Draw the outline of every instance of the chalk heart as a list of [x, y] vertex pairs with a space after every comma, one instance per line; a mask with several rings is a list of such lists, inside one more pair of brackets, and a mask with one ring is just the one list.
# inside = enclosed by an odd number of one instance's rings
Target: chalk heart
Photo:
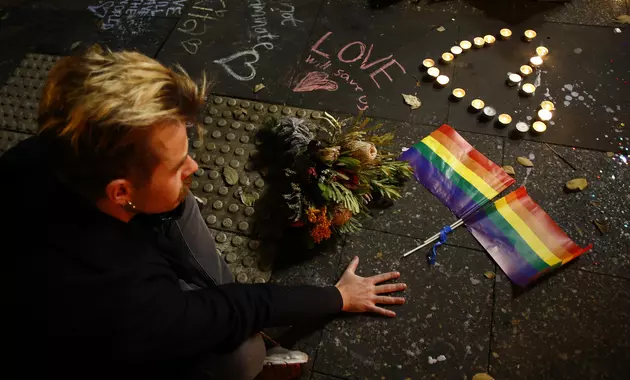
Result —
[[334, 81], [330, 79], [328, 74], [323, 72], [310, 72], [297, 84], [293, 90], [295, 92], [308, 92], [317, 90], [336, 91], [338, 88], [338, 84]]
[[[256, 71], [254, 64], [258, 62], [260, 57], [258, 53], [253, 49], [250, 50], [242, 51], [221, 59], [216, 60], [213, 62], [222, 66], [230, 76], [240, 81], [248, 81], [254, 79], [256, 75]], [[245, 75], [241, 75], [234, 70], [232, 65], [238, 67], [239, 62], [246, 68], [249, 69], [249, 74]], [[243, 61], [235, 61], [243, 56]], [[239, 70], [240, 73], [243, 70]]]

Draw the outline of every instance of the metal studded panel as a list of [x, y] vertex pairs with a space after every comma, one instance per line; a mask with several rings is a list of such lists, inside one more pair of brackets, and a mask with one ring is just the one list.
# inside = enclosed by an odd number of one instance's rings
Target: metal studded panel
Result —
[[27, 133], [35, 134], [37, 130], [37, 109], [41, 95], [41, 91], [45, 82], [48, 73], [56, 61], [62, 58], [58, 56], [35, 54], [28, 54], [21, 62], [8, 79], [5, 85], [0, 88], [0, 128]]

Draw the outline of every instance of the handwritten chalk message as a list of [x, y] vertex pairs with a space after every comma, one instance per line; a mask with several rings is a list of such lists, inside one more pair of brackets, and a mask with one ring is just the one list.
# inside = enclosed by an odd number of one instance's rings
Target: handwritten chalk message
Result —
[[[325, 48], [324, 43], [332, 36], [333, 32], [327, 32], [311, 47], [310, 52], [305, 62], [315, 67], [319, 71], [309, 73], [299, 81], [292, 91], [297, 92], [305, 92], [319, 90], [334, 91], [338, 90], [338, 84], [329, 78], [325, 71], [332, 67], [334, 62], [336, 66], [340, 63], [349, 65], [360, 61], [360, 70], [366, 70], [379, 66], [368, 74], [370, 78], [376, 86], [377, 90], [381, 90], [381, 84], [379, 74], [386, 77], [390, 83], [394, 81], [388, 69], [395, 70], [397, 65], [398, 70], [406, 75], [406, 69], [391, 54], [379, 58], [373, 55], [374, 45], [370, 44], [369, 49], [363, 41], [353, 41], [344, 45], [336, 51], [336, 59], [331, 55], [330, 44]], [[367, 95], [363, 94], [364, 90], [355, 79], [351, 78], [350, 74], [345, 69], [337, 69], [333, 75], [349, 85], [352, 90], [361, 94], [357, 99], [357, 107], [361, 112], [369, 108]]]
[[[103, 2], [96, 5], [88, 6], [88, 10], [102, 20], [101, 30], [122, 29], [133, 34], [137, 34], [143, 31], [143, 26], [147, 24], [149, 19], [155, 17], [176, 17], [181, 15], [183, 9], [189, 0], [169, 0], [165, 1], [147, 0], [112, 0]], [[124, 23], [124, 29], [120, 26]]]
[[203, 42], [200, 37], [206, 34], [207, 29], [207, 23], [217, 21], [224, 18], [227, 12], [226, 0], [195, 0], [192, 7], [183, 20], [181, 27], [176, 29], [187, 36], [181, 40], [180, 45], [188, 54], [195, 55], [199, 50]]

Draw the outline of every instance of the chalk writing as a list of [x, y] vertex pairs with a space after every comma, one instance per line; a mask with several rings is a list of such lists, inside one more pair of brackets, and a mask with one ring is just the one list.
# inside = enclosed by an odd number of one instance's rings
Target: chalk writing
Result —
[[[240, 81], [248, 81], [254, 79], [256, 75], [256, 70], [254, 64], [258, 62], [260, 57], [259, 53], [254, 49], [238, 52], [228, 57], [223, 58], [213, 61], [222, 66], [230, 76]], [[245, 59], [243, 63], [244, 66], [249, 69], [249, 74], [245, 75], [241, 75], [234, 71], [229, 64], [233, 61], [241, 57], [245, 57], [247, 56], [254, 57], [250, 60]]]
[[187, 52], [194, 55], [197, 53], [202, 42], [201, 40], [197, 38], [193, 38], [193, 39], [182, 41], [181, 44]]
[[296, 28], [298, 23], [303, 23], [303, 21], [296, 19], [294, 15], [295, 8], [291, 3], [281, 2], [279, 11], [283, 20], [281, 22], [281, 26], [284, 26], [288, 24]]
[[338, 84], [334, 81], [329, 78], [329, 74], [322, 72], [310, 72], [294, 87], [293, 92], [309, 92], [317, 90], [336, 91], [338, 88]]
[[199, 32], [194, 31], [198, 28], [198, 24], [197, 20], [193, 19], [188, 19], [183, 23], [183, 27], [176, 29], [179, 31], [189, 34], [189, 35], [198, 36], [205, 34], [206, 30], [206, 25], [202, 23], [202, 30], [203, 31]]
[[[189, 0], [168, 0], [164, 1], [148, 0], [113, 0], [96, 5], [88, 6], [89, 11], [102, 20], [101, 30], [116, 29], [120, 31], [124, 31], [136, 34], [142, 31], [141, 26], [148, 24], [147, 20], [154, 17], [180, 16], [183, 9]], [[121, 20], [124, 20], [124, 28], [121, 24]]]
[[334, 76], [340, 77], [342, 79], [352, 86], [354, 86], [354, 90], [358, 92], [363, 92], [363, 88], [360, 87], [357, 82], [350, 78], [350, 74], [341, 69], [334, 73]]
[[[189, 12], [181, 25], [177, 30], [188, 35], [198, 37], [202, 36], [206, 33], [207, 29], [206, 21], [211, 20], [215, 21], [224, 17], [227, 11], [225, 0], [196, 0], [193, 4]], [[180, 44], [187, 53], [194, 55], [198, 52], [203, 42], [200, 38], [193, 38], [180, 41]]]

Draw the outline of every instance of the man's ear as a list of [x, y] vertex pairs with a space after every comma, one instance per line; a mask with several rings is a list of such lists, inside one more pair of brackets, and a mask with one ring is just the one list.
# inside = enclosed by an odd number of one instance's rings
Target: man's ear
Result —
[[125, 179], [117, 179], [110, 182], [106, 187], [105, 192], [108, 199], [114, 203], [118, 205], [123, 207], [128, 205], [131, 200], [131, 191], [132, 187], [130, 182]]

